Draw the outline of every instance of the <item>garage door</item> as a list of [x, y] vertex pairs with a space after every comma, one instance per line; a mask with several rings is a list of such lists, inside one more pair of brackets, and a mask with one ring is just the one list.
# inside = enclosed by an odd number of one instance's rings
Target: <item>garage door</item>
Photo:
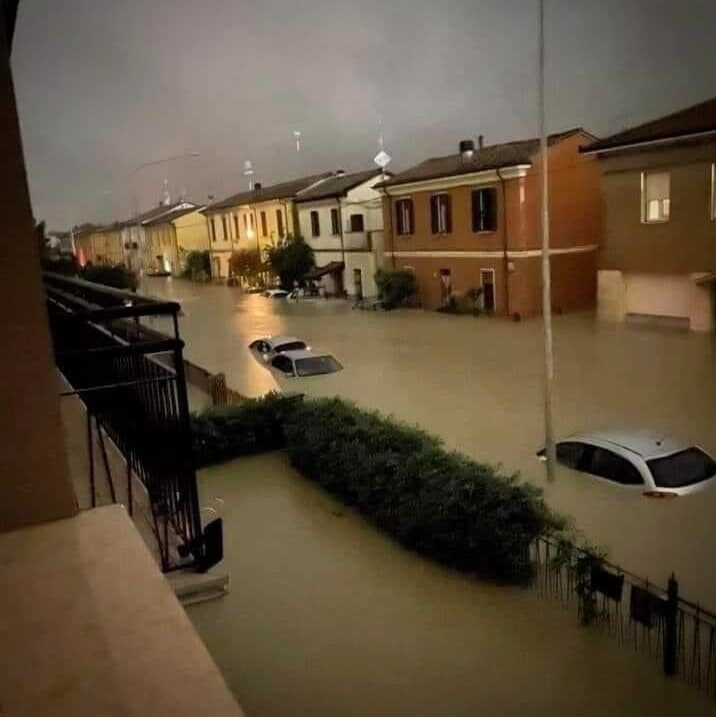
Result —
[[688, 324], [691, 311], [691, 303], [693, 288], [693, 282], [686, 276], [631, 274], [626, 274], [625, 279], [626, 314], [631, 317], [660, 317], [673, 320], [680, 320]]

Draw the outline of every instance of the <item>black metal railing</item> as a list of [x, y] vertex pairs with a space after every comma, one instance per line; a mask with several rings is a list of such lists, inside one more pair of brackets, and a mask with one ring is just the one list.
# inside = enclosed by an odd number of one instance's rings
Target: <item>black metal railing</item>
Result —
[[694, 603], [679, 596], [678, 583], [673, 575], [664, 589], [570, 543], [541, 535], [531, 546], [531, 556], [535, 571], [532, 587], [541, 595], [559, 601], [565, 608], [575, 610], [580, 623], [600, 630], [626, 646], [642, 653], [658, 662], [666, 675], [677, 676], [716, 698], [716, 615]]
[[[133, 508], [132, 473], [138, 478], [146, 489], [162, 567], [165, 571], [191, 566], [203, 571], [221, 559], [221, 525], [213, 524], [208, 532], [202, 529], [192, 447], [188, 400], [184, 373], [183, 346], [178, 329], [179, 303], [153, 300], [147, 297], [46, 272], [44, 278], [49, 319], [57, 365], [87, 409], [92, 505], [95, 499], [92, 423], [94, 419], [113, 500], [116, 494], [109, 472], [103, 433], [112, 440], [126, 461], [129, 511]], [[174, 336], [166, 336], [148, 333], [142, 329], [140, 319], [147, 316], [168, 316], [173, 322]]]

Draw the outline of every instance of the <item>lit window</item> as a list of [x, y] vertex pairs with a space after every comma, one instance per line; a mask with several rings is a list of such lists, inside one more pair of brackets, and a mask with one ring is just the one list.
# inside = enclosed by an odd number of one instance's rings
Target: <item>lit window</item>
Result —
[[396, 202], [396, 229], [398, 235], [411, 235], [414, 231], [414, 218], [413, 199], [401, 199]]
[[664, 222], [668, 221], [670, 212], [670, 176], [668, 172], [642, 172], [641, 178], [642, 192], [642, 222], [647, 223]]
[[451, 232], [451, 223], [450, 196], [447, 194], [432, 195], [430, 199], [431, 215], [431, 228], [433, 234], [442, 234]]

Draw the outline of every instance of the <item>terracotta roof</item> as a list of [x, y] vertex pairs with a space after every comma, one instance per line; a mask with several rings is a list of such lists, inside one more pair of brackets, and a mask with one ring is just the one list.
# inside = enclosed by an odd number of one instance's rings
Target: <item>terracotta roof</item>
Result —
[[152, 219], [143, 221], [144, 226], [153, 226], [164, 223], [168, 223], [185, 215], [202, 209], [203, 208], [195, 205], [188, 208], [177, 208], [161, 214]]
[[241, 205], [254, 204], [277, 199], [293, 198], [301, 191], [322, 179], [331, 176], [330, 171], [325, 173], [312, 175], [273, 185], [235, 194], [210, 205], [204, 210], [208, 213], [218, 210]]
[[[388, 187], [408, 183], [489, 170], [524, 164], [531, 164], [531, 158], [539, 151], [540, 139], [528, 139], [476, 148], [471, 159], [464, 159], [460, 153], [429, 159], [397, 175], [378, 186]], [[570, 130], [549, 135], [548, 144], [552, 145], [584, 130], [579, 127]]]
[[606, 138], [597, 141], [585, 147], [583, 151], [592, 152], [618, 148], [630, 145], [656, 141], [676, 140], [691, 135], [707, 132], [716, 132], [716, 97], [709, 100], [646, 123], [625, 130]]
[[375, 177], [381, 176], [383, 174], [392, 175], [392, 173], [373, 168], [365, 171], [348, 174], [335, 174], [331, 177], [324, 180], [317, 185], [299, 193], [296, 198], [296, 202], [313, 201], [329, 198], [344, 196], [352, 189]]

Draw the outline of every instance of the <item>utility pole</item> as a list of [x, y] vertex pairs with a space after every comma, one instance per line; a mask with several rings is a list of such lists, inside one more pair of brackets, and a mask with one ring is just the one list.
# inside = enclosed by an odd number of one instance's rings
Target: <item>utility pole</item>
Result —
[[548, 182], [548, 144], [546, 130], [545, 105], [545, 49], [544, 26], [544, 0], [539, 0], [539, 92], [541, 179], [541, 217], [542, 239], [542, 301], [544, 336], [544, 402], [545, 450], [548, 482], [554, 480], [556, 456], [553, 427], [552, 395], [554, 368], [551, 299], [551, 283]]

